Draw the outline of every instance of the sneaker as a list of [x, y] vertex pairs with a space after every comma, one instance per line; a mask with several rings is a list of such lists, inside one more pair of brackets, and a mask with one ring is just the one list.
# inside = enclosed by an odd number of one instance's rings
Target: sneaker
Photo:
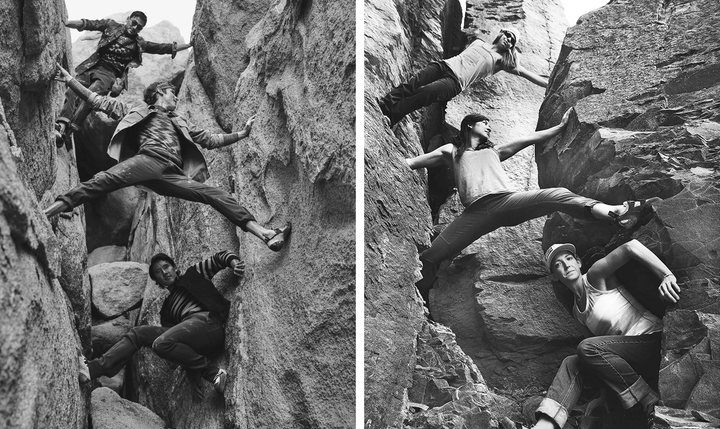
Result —
[[55, 126], [54, 135], [55, 143], [57, 148], [62, 148], [64, 144], [65, 146], [64, 135], [64, 129], [65, 127], [59, 123], [56, 123]]
[[78, 368], [78, 379], [81, 384], [85, 384], [91, 381], [91, 378], [85, 357], [81, 354], [79, 357]]
[[653, 429], [655, 426], [655, 407], [656, 406], [652, 405], [645, 410], [645, 413], [647, 425], [646, 427], [649, 429]]
[[226, 383], [227, 379], [227, 372], [223, 369], [219, 369], [218, 372], [214, 378], [213, 383], [215, 391], [221, 394], [224, 393]]
[[632, 201], [625, 201], [623, 205], [626, 209], [622, 216], [611, 212], [609, 216], [614, 217], [616, 223], [621, 227], [625, 229], [629, 229], [635, 226], [643, 215], [647, 214], [648, 210], [652, 210], [652, 203], [660, 202], [662, 199], [655, 197], [646, 200]]

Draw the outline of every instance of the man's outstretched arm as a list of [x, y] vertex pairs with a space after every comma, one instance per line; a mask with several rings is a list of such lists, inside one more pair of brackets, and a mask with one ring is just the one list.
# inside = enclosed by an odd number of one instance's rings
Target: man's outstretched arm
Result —
[[228, 268], [232, 268], [235, 275], [239, 277], [243, 277], [245, 266], [244, 261], [242, 261], [236, 253], [229, 251], [222, 251], [215, 254], [211, 257], [195, 264], [193, 267], [199, 273], [209, 280], [216, 274], [223, 269]]
[[110, 117], [117, 120], [121, 119], [129, 111], [130, 107], [124, 103], [114, 98], [105, 96], [101, 96], [91, 91], [78, 81], [72, 77], [72, 75], [59, 64], [56, 63], [59, 70], [56, 78], [61, 81], [65, 82], [67, 86], [83, 100], [91, 104], [95, 110], [99, 110], [104, 112]]
[[193, 141], [202, 147], [208, 149], [216, 149], [227, 146], [249, 136], [251, 132], [256, 115], [254, 115], [249, 118], [244, 127], [241, 131], [227, 134], [213, 134], [208, 131], [198, 127], [189, 121], [187, 121], [187, 126], [189, 134]]
[[560, 123], [553, 127], [544, 130], [538, 131], [514, 141], [495, 147], [498, 152], [502, 162], [529, 146], [544, 142], [561, 133], [566, 127], [573, 108], [569, 108], [565, 113]]

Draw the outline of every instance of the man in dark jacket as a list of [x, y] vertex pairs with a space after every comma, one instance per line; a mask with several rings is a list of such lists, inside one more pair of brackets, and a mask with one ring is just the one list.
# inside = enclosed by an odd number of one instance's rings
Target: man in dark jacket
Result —
[[94, 108], [102, 111], [115, 120], [120, 120], [108, 148], [108, 155], [120, 163], [71, 189], [45, 210], [45, 214], [49, 217], [72, 209], [88, 200], [127, 186], [142, 185], [159, 194], [202, 203], [210, 205], [244, 231], [249, 232], [264, 241], [272, 251], [281, 250], [292, 229], [289, 222], [283, 228], [269, 229], [259, 224], [251, 214], [227, 191], [203, 183], [209, 176], [205, 160], [195, 144], [207, 149], [216, 149], [229, 145], [249, 136], [255, 116], [249, 119], [242, 131], [228, 134], [213, 134], [196, 126], [175, 111], [177, 100], [175, 89], [171, 84], [161, 81], [150, 84], [144, 94], [145, 104], [132, 107], [114, 98], [93, 93], [82, 85], [60, 66], [60, 78], [66, 81], [69, 87]]
[[224, 348], [224, 324], [228, 316], [230, 304], [217, 290], [210, 279], [223, 268], [231, 268], [236, 276], [242, 277], [246, 265], [234, 252], [223, 251], [189, 268], [181, 275], [172, 258], [161, 252], [152, 257], [149, 268], [149, 275], [160, 287], [170, 292], [164, 301], [160, 312], [161, 326], [138, 326], [133, 328], [117, 343], [100, 357], [87, 363], [87, 368], [81, 368], [79, 379], [84, 383], [101, 376], [112, 376], [118, 373], [128, 360], [142, 347], [151, 347], [158, 356], [191, 371], [196, 371], [203, 378], [213, 384], [216, 391], [223, 394], [228, 373], [214, 364], [206, 357], [219, 354]]
[[[118, 95], [122, 90], [127, 88], [127, 75], [129, 67], [139, 67], [142, 62], [142, 53], [157, 54], [171, 54], [174, 59], [177, 52], [190, 48], [191, 44], [157, 43], [146, 41], [138, 35], [148, 21], [146, 15], [140, 11], [134, 11], [123, 25], [110, 19], [94, 20], [68, 20], [64, 26], [81, 31], [101, 31], [102, 35], [96, 51], [76, 68], [77, 79], [83, 86], [100, 95], [107, 95], [116, 86], [112, 95]], [[78, 130], [91, 110], [89, 105], [77, 97], [73, 91], [68, 90], [63, 108], [56, 122], [56, 143], [59, 148], [65, 142], [69, 147], [70, 138], [73, 132]]]

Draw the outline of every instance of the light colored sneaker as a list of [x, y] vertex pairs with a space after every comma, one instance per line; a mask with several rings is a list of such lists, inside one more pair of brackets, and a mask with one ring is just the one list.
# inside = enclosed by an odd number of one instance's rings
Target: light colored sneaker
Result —
[[80, 353], [78, 364], [78, 379], [81, 384], [85, 384], [91, 381], [91, 378], [89, 373], [89, 369], [86, 362], [85, 357]]
[[223, 369], [219, 369], [218, 372], [214, 378], [213, 383], [215, 391], [221, 394], [224, 393], [226, 383], [227, 379], [227, 372]]

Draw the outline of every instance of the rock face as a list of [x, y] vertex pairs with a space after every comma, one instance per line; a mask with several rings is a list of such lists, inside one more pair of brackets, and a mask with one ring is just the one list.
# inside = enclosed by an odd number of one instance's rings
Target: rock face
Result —
[[148, 264], [134, 262], [113, 262], [96, 265], [88, 269], [93, 292], [92, 296], [93, 304], [100, 317], [107, 319], [114, 318], [139, 304], [146, 286], [154, 283], [148, 276]]
[[[613, 3], [585, 16], [568, 32], [541, 113], [540, 128], [553, 124], [567, 107], [574, 106], [576, 113], [564, 135], [537, 151], [540, 186], [564, 186], [582, 194], [613, 203], [628, 199], [660, 196], [664, 200], [655, 205], [654, 213], [635, 231], [615, 237], [605, 251], [632, 237], [637, 238], [662, 258], [677, 276], [683, 290], [680, 303], [667, 308], [663, 338], [663, 358], [659, 387], [663, 403], [672, 408], [695, 410], [719, 417], [720, 405], [717, 394], [719, 353], [713, 345], [718, 334], [718, 289], [720, 270], [718, 247], [720, 209], [718, 184], [720, 135], [718, 97], [720, 86], [717, 76], [718, 60], [712, 53], [720, 44], [716, 36], [693, 40], [692, 34], [702, 34], [717, 27], [719, 6], [712, 1], [666, 2], [660, 6], [647, 0], [629, 4]], [[562, 240], [581, 242], [581, 254], [593, 246], [605, 246], [607, 241], [588, 239], [587, 225], [569, 223], [558, 214], [546, 224], [543, 246]], [[624, 283], [648, 288], [637, 292], [645, 301], [656, 295], [657, 279], [636, 279]], [[608, 68], [608, 58], [614, 58]]]
[[[394, 1], [370, 1], [365, 3], [365, 174], [365, 357], [365, 380], [364, 417], [366, 428], [400, 427], [408, 412], [407, 390], [413, 385], [413, 371], [416, 360], [416, 337], [424, 325], [421, 301], [413, 284], [420, 277], [416, 245], [427, 245], [431, 223], [422, 179], [406, 168], [403, 158], [421, 151], [423, 130], [406, 122], [399, 124], [400, 139], [393, 135], [374, 100], [413, 71], [413, 46], [417, 40], [420, 60], [439, 56], [440, 23], [438, 13], [443, 8], [440, 2], [411, 2], [400, 8]], [[426, 32], [432, 36], [426, 38], [416, 37]], [[429, 123], [435, 129], [437, 124]]]
[[88, 351], [90, 347], [90, 325], [89, 286], [84, 277], [84, 236], [79, 218], [74, 216], [57, 219], [51, 224], [40, 211], [41, 203], [47, 203], [56, 186], [68, 186], [78, 179], [71, 157], [57, 152], [50, 140], [54, 118], [63, 90], [51, 80], [55, 70], [54, 62], [69, 54], [69, 42], [62, 31], [64, 4], [60, 1], [38, 1], [30, 3], [6, 2], [0, 7], [0, 25], [3, 29], [3, 43], [0, 49], [0, 193], [0, 261], [0, 327], [0, 361], [2, 365], [0, 372], [0, 409], [4, 428], [41, 427], [87, 428], [87, 392], [77, 384], [77, 364], [80, 351]]
[[146, 408], [122, 398], [110, 389], [106, 387], [102, 387], [93, 391], [91, 397], [91, 405], [93, 428], [102, 429], [119, 429], [123, 428], [152, 429], [163, 429], [167, 427], [161, 418]]

